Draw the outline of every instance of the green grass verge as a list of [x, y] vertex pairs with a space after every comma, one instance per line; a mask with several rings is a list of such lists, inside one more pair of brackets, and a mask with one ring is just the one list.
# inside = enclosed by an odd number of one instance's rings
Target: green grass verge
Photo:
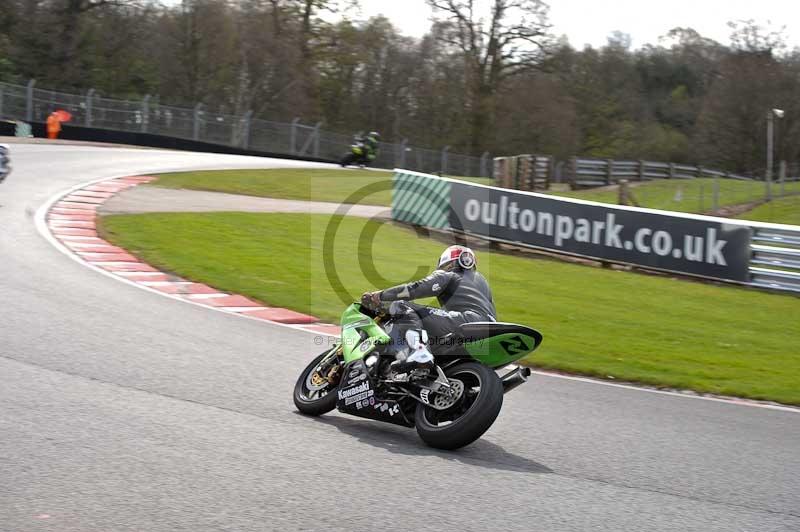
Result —
[[750, 211], [739, 216], [739, 218], [753, 221], [757, 221], [796, 225], [800, 225], [800, 195], [794, 195], [770, 201]]
[[[542, 331], [546, 339], [531, 361], [541, 367], [639, 382], [800, 404], [800, 330], [789, 323], [800, 309], [800, 300], [790, 296], [588, 267], [547, 260], [536, 260], [482, 251], [478, 253], [480, 268], [492, 283], [500, 319], [530, 325]], [[335, 264], [344, 286], [356, 297], [360, 292], [401, 282], [426, 273], [444, 244], [420, 238], [407, 229], [355, 218], [341, 218], [332, 256], [323, 256], [324, 233], [331, 218], [323, 215], [281, 214], [210, 213], [206, 214], [155, 214], [103, 217], [102, 232], [113, 242], [128, 249], [153, 265], [231, 292], [244, 294], [276, 306], [284, 306], [336, 322], [344, 306], [326, 276], [324, 263]], [[358, 261], [369, 263], [370, 256], [376, 257], [372, 274], [364, 275]], [[375, 239], [363, 238], [373, 231]]]
[[[631, 191], [640, 206], [650, 208], [683, 212], [697, 213], [712, 211], [713, 204], [714, 179], [703, 178], [688, 180], [656, 180], [638, 184], [634, 182]], [[764, 183], [726, 179], [718, 179], [718, 206], [722, 207], [741, 204], [759, 200], [764, 198], [766, 191]], [[614, 204], [618, 202], [618, 190], [599, 189], [588, 189], [577, 191], [553, 192], [554, 195], [569, 197]], [[800, 183], [787, 183], [786, 191], [800, 192]]]
[[[393, 173], [384, 171], [343, 169], [270, 169], [266, 170], [235, 170], [187, 172], [163, 174], [151, 185], [169, 188], [211, 191], [255, 196], [312, 201], [345, 202], [355, 193], [380, 183], [390, 181]], [[391, 189], [374, 191], [358, 203], [376, 205], [391, 205]], [[490, 184], [492, 180], [483, 178], [459, 178], [467, 181]]]

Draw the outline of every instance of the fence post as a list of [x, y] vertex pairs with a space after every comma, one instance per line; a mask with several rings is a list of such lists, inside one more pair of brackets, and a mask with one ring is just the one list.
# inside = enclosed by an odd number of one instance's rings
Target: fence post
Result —
[[480, 173], [481, 177], [492, 177], [487, 171], [487, 161], [489, 156], [489, 152], [483, 152], [480, 158]]
[[319, 152], [320, 130], [322, 122], [316, 122], [314, 129], [314, 139], [313, 143], [314, 145], [314, 157], [319, 157]]
[[670, 162], [669, 165], [669, 172], [668, 179], [674, 179], [675, 177], [675, 164], [672, 162]]
[[3, 105], [4, 87], [0, 85], [0, 120], [3, 116]]
[[443, 148], [441, 152], [440, 174], [447, 174], [448, 158], [448, 151], [450, 148], [449, 144]]
[[787, 164], [785, 160], [781, 160], [779, 164], [779, 173], [780, 193], [781, 197], [785, 195], [785, 182], [787, 170]]
[[396, 159], [396, 163], [399, 168], [405, 168], [406, 164], [406, 154], [408, 139], [403, 138], [399, 145], [399, 155]]
[[699, 198], [700, 208], [699, 212], [702, 213], [704, 210], [704, 188], [705, 184], [701, 182], [700, 189]]
[[629, 194], [628, 179], [619, 179], [618, 198], [618, 205], [629, 205]]
[[638, 163], [638, 178], [639, 182], [644, 180], [645, 168], [645, 163], [643, 160], [639, 160]]
[[297, 117], [292, 120], [291, 124], [290, 137], [290, 154], [295, 155], [297, 150], [296, 149], [296, 140], [297, 134], [296, 132], [298, 123], [300, 119]]
[[27, 85], [26, 98], [26, 120], [31, 123], [33, 120], [34, 109], [33, 108], [33, 92], [36, 81], [35, 79], [30, 79]]
[[199, 140], [200, 132], [200, 117], [201, 111], [203, 104], [199, 103], [194, 107], [193, 120], [193, 140]]
[[719, 208], [719, 177], [715, 175], [713, 182], [712, 205], [713, 212], [716, 213]]
[[141, 131], [146, 133], [148, 129], [149, 115], [149, 103], [151, 96], [150, 94], [146, 94], [142, 101], [142, 116]]
[[574, 190], [578, 188], [577, 178], [578, 176], [578, 161], [577, 157], [572, 156], [569, 161], [569, 168], [567, 172], [571, 190]]
[[242, 148], [247, 149], [249, 148], [250, 137], [250, 133], [253, 111], [249, 109], [244, 115], [242, 121], [242, 135], [241, 144]]
[[92, 109], [93, 97], [95, 93], [95, 89], [91, 88], [87, 91], [85, 104], [86, 106], [85, 121], [85, 125], [89, 128], [92, 124]]
[[606, 180], [606, 185], [608, 185], [612, 184], [613, 174], [613, 162], [615, 162], [611, 159], [607, 159], [606, 162], [607, 166], [606, 171], [605, 182]]
[[772, 175], [770, 170], [765, 176], [765, 200], [772, 200]]

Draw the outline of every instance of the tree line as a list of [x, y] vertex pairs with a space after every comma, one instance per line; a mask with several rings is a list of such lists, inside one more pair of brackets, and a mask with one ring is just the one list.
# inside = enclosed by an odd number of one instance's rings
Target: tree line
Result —
[[800, 161], [800, 49], [788, 50], [781, 34], [748, 22], [731, 23], [731, 42], [718, 43], [689, 28], [676, 28], [654, 43], [632, 50], [629, 36], [615, 32], [602, 47], [577, 49], [551, 31], [546, 4], [538, 0], [492, 0], [484, 12], [471, 0], [427, 0], [435, 15], [428, 33], [419, 39], [411, 38], [385, 18], [354, 19], [356, 0], [189, 0], [165, 5], [153, 0], [0, 0], [0, 80], [20, 83], [35, 77], [39, 87], [81, 92], [93, 87], [104, 96], [136, 99], [151, 93], [162, 103], [190, 106], [200, 103], [220, 113], [242, 114], [251, 109], [256, 117], [277, 121], [323, 122], [325, 129], [343, 132], [378, 129], [386, 141], [407, 138], [413, 144], [479, 155], [486, 150], [496, 155], [523, 153], [551, 154], [562, 159], [575, 155], [605, 158], [659, 160], [700, 164], [738, 172], [761, 172], [766, 158], [766, 122], [769, 109], [782, 108], [786, 115], [776, 122], [776, 160]]

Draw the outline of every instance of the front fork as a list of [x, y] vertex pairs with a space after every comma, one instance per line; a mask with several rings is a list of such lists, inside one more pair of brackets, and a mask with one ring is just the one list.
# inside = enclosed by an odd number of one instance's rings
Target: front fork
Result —
[[338, 360], [342, 353], [342, 346], [336, 346], [322, 359], [315, 369], [311, 376], [311, 382], [315, 385], [320, 385], [326, 381], [332, 385], [337, 385], [341, 379], [341, 373], [342, 363]]

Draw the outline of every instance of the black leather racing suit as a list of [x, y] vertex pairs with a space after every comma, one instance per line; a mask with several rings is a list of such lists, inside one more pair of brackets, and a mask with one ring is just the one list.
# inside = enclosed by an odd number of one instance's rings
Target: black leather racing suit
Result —
[[[397, 319], [395, 325], [389, 333], [396, 347], [401, 349], [405, 344], [405, 332], [410, 329], [424, 329], [428, 332], [430, 348], [435, 351], [443, 337], [456, 331], [461, 324], [469, 322], [484, 321], [496, 321], [496, 312], [490, 288], [484, 276], [473, 269], [465, 270], [457, 268], [449, 272], [437, 270], [423, 279], [383, 290], [380, 294], [381, 301], [397, 301], [402, 302], [394, 305], [393, 313]], [[442, 309], [408, 302], [410, 300], [431, 297], [436, 296]]]

